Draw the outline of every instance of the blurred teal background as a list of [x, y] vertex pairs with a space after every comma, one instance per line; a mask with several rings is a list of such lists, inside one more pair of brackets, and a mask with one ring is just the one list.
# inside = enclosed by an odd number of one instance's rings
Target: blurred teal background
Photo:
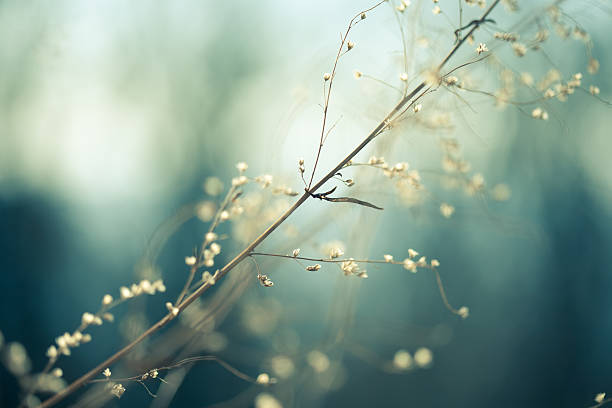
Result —
[[[612, 181], [611, 107], [579, 91], [564, 103], [550, 102], [551, 121], [535, 121], [511, 106], [500, 112], [488, 99], [470, 99], [474, 113], [459, 101], [433, 93], [430, 98], [454, 113], [458, 124], [451, 133], [400, 126], [359, 157], [365, 162], [371, 153], [424, 170], [440, 167], [439, 139], [451, 136], [461, 141], [463, 155], [490, 184], [507, 183], [513, 195], [503, 204], [444, 190], [438, 177], [423, 172], [424, 184], [458, 209], [452, 219], [441, 218], [435, 199], [413, 208], [404, 207], [383, 175], [355, 173], [359, 197], [385, 206], [384, 213], [311, 200], [289, 220], [300, 234], [281, 231], [262, 247], [271, 252], [287, 253], [300, 245], [304, 254], [318, 254], [325, 241], [342, 240], [347, 256], [378, 258], [389, 252], [401, 260], [409, 247], [441, 262], [440, 270], [451, 304], [470, 306], [470, 317], [463, 321], [445, 310], [433, 276], [425, 271], [414, 275], [400, 268], [368, 268], [368, 280], [348, 279], [330, 267], [313, 276], [293, 263], [259, 261], [275, 282], [274, 289], [261, 288], [249, 269], [249, 286], [216, 330], [224, 334], [227, 345], [215, 353], [250, 375], [273, 370], [279, 356], [289, 356], [295, 369], [276, 385], [262, 390], [239, 380], [212, 363], [198, 363], [186, 375], [169, 406], [205, 406], [232, 400], [227, 406], [250, 406], [261, 391], [272, 394], [286, 406], [413, 406], [586, 407], [598, 392], [612, 391], [611, 315]], [[313, 162], [321, 122], [322, 73], [329, 71], [338, 45], [338, 34], [356, 12], [373, 4], [366, 1], [311, 2], [91, 1], [0, 1], [0, 330], [6, 342], [23, 342], [37, 372], [45, 365], [44, 351], [57, 335], [74, 328], [83, 311], [95, 311], [102, 296], [136, 280], [157, 226], [184, 207], [207, 198], [201, 184], [214, 175], [229, 185], [237, 161], [249, 162], [249, 175], [268, 173], [297, 192], [303, 189], [296, 170], [298, 156]], [[326, 143], [319, 176], [355, 146], [394, 105], [396, 91], [372, 81], [353, 79], [355, 68], [401, 87], [402, 44], [392, 8], [385, 4], [354, 29], [355, 48], [342, 59], [332, 99], [332, 118], [342, 118]], [[545, 73], [553, 62], [566, 77], [582, 71], [585, 85], [596, 84], [610, 100], [610, 4], [603, 2], [567, 1], [567, 12], [590, 32], [601, 68], [596, 75], [587, 75], [584, 48], [578, 41], [552, 39], [546, 57], [514, 61], [524, 71]], [[186, 277], [183, 260], [201, 241], [208, 225], [195, 218], [182, 225], [161, 252], [155, 266], [168, 286], [168, 293], [147, 299], [137, 311], [151, 321], [164, 315], [163, 304], [177, 295]], [[424, 11], [419, 21], [402, 19], [407, 36], [427, 34], [433, 51], [417, 50], [409, 62], [421, 69], [439, 60], [452, 45], [450, 20], [456, 23], [456, 4], [442, 4], [445, 15], [433, 16], [430, 2], [412, 2]], [[92, 330], [94, 340], [60, 362], [67, 380], [76, 378], [126, 342], [119, 323]], [[421, 346], [433, 350], [432, 367], [398, 374], [383, 369], [400, 348], [413, 353]], [[17, 381], [0, 367], [0, 406], [17, 405]], [[130, 384], [124, 397], [107, 406], [145, 406], [155, 402], [138, 385]], [[323, 381], [308, 367], [305, 356], [313, 349], [324, 350], [332, 364]], [[239, 235], [223, 243], [220, 264], [239, 250], [248, 232], [225, 226], [222, 233]], [[273, 319], [268, 330], [249, 332], [242, 324], [254, 314]], [[495, 69], [469, 68], [474, 79], [490, 86]], [[492, 15], [501, 27], [510, 27], [515, 19], [500, 8]], [[548, 2], [520, 2], [526, 15]], [[118, 321], [136, 308], [124, 305], [117, 313]], [[482, 29], [475, 42], [490, 38], [490, 31]], [[472, 56], [468, 49], [455, 64]], [[474, 17], [480, 9], [465, 8]]]

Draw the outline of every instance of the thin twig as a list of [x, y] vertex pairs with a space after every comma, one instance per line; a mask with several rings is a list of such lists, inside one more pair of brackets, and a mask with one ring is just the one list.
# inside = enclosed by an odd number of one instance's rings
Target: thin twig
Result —
[[329, 79], [329, 86], [325, 98], [325, 102], [323, 110], [323, 116], [320, 140], [315, 161], [309, 183], [308, 184], [307, 190], [311, 190], [311, 188], [318, 163], [324, 142], [326, 125], [327, 121], [327, 116], [332, 89], [338, 63], [340, 58], [343, 54], [342, 51], [352, 28], [360, 21], [364, 18], [365, 14], [383, 4], [387, 0], [383, 0], [373, 6], [355, 15], [350, 21], [347, 29], [343, 35], [341, 35], [341, 41], [333, 66]]
[[[314, 262], [331, 263], [335, 264], [349, 262], [369, 264], [381, 264], [404, 265], [404, 261], [386, 260], [355, 259], [347, 258], [343, 259], [333, 258], [319, 258], [298, 256], [257, 252], [252, 252], [250, 256], [264, 256], [282, 258], [297, 260], [302, 260]], [[426, 264], [422, 264], [417, 267], [433, 270], [436, 276], [436, 281], [441, 297], [446, 308], [451, 312], [462, 317], [462, 313], [451, 305], [448, 299], [439, 273], [436, 267]]]
[[[129, 377], [117, 378], [113, 378], [110, 380], [117, 382], [140, 381], [144, 380], [143, 376], [153, 371], [166, 371], [201, 361], [212, 361], [217, 363], [229, 372], [242, 380], [253, 383], [257, 382], [255, 378], [244, 373], [218, 357], [211, 355], [205, 356], [198, 356], [186, 358], [168, 366], [164, 366], [148, 370], [147, 372], [139, 375]], [[106, 382], [110, 379], [95, 379], [88, 382], [90, 383]], [[154, 379], [163, 380], [159, 376]], [[149, 375], [149, 378], [154, 378]]]

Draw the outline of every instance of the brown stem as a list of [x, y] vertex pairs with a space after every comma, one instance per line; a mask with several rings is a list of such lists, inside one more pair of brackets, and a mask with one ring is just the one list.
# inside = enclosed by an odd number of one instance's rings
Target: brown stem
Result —
[[[374, 139], [388, 127], [391, 121], [404, 107], [412, 99], [425, 87], [426, 83], [422, 82], [411, 92], [400, 100], [385, 118], [371, 131], [369, 135], [334, 168], [326, 174], [323, 178], [307, 191], [283, 214], [250, 244], [214, 275], [217, 282], [244, 259], [249, 256], [251, 252], [275, 230], [298, 208], [315, 192], [329, 180]], [[124, 356], [143, 340], [162, 328], [172, 320], [174, 316], [169, 313], [143, 333], [137, 338], [107, 359], [73, 382], [64, 389], [41, 403], [40, 408], [47, 408], [55, 405], [84, 385], [101, 372]], [[207, 281], [201, 285], [198, 289], [176, 306], [181, 312], [211, 287]], [[477, 29], [479, 25], [474, 25], [465, 37], [456, 43], [447, 55], [438, 66], [438, 71], [443, 68], [450, 59], [464, 43], [467, 38]], [[501, 0], [495, 0], [484, 13], [480, 19], [485, 19], [498, 4]]]

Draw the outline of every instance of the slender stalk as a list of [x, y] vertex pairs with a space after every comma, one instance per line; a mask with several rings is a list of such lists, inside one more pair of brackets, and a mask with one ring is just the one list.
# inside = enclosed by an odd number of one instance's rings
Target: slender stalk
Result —
[[[197, 256], [196, 264], [191, 267], [188, 278], [175, 303], [176, 304], [180, 304], [188, 291], [193, 281], [195, 274], [202, 265], [202, 260], [206, 246], [211, 243], [206, 237]], [[207, 232], [208, 233], [214, 232], [220, 221], [222, 212], [226, 210], [237, 189], [236, 186], [232, 185], [225, 197], [221, 205], [217, 211]]]
[[[342, 51], [352, 28], [360, 21], [364, 18], [365, 14], [381, 5], [386, 0], [383, 0], [371, 7], [355, 15], [350, 21], [347, 29], [341, 37], [341, 42], [334, 62], [332, 71], [329, 78], [329, 87], [324, 95], [325, 102], [324, 104], [322, 126], [319, 144], [315, 161], [309, 183], [308, 182], [307, 190], [311, 190], [311, 186], [314, 180], [315, 174], [325, 139], [325, 132], [327, 121], [327, 116], [331, 94], [337, 67], [340, 58], [343, 54]], [[324, 85], [324, 91], [325, 89], [325, 83]]]
[[[372, 141], [386, 129], [397, 114], [402, 112], [404, 107], [423, 89], [427, 86], [426, 82], [422, 82], [412, 91], [400, 100], [390, 112], [370, 133], [365, 139], [346, 156], [343, 160], [316, 183], [309, 191], [305, 191], [296, 202], [271, 225], [227, 264], [214, 275], [217, 282], [231, 270], [252, 253], [255, 248], [273, 232], [296, 210], [315, 192], [319, 189]], [[169, 323], [175, 316], [169, 313], [126, 346], [70, 384], [64, 389], [41, 403], [40, 408], [47, 408], [55, 405], [73, 393], [107, 368], [124, 356], [143, 340], [158, 331]], [[176, 306], [181, 312], [210, 288], [210, 284], [206, 281], [195, 291]], [[476, 23], [463, 38], [457, 42], [438, 66], [436, 70], [440, 71], [465, 42], [468, 37], [479, 27]], [[485, 19], [498, 4], [501, 0], [495, 0], [483, 14], [481, 20]]]
[[340, 263], [347, 262], [351, 261], [356, 263], [377, 264], [382, 264], [401, 265], [404, 263], [401, 261], [394, 261], [362, 259], [336, 258], [331, 259], [329, 258], [319, 258], [299, 256], [277, 254], [258, 252], [251, 252], [251, 256], [262, 256], [282, 258], [298, 260], [302, 260], [314, 262], [333, 263]]

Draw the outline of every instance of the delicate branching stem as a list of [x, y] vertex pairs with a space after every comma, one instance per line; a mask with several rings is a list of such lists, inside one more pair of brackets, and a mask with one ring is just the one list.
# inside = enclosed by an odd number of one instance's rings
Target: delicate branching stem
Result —
[[[212, 361], [217, 363], [229, 372], [239, 378], [247, 382], [256, 383], [256, 379], [242, 372], [225, 361], [215, 356], [210, 355], [206, 356], [198, 356], [186, 358], [170, 365], [152, 369], [142, 374], [130, 377], [116, 378], [111, 379], [116, 382], [141, 381], [143, 380], [145, 374], [155, 371], [161, 372], [166, 371], [202, 361]], [[95, 379], [88, 382], [90, 383], [107, 382], [109, 379]], [[156, 379], [162, 380], [158, 377]]]
[[284, 258], [291, 259], [310, 261], [314, 262], [333, 263], [341, 263], [351, 261], [357, 263], [380, 264], [386, 264], [401, 265], [404, 263], [401, 261], [372, 260], [368, 259], [351, 259], [347, 258], [343, 259], [337, 258], [332, 259], [330, 258], [320, 258], [297, 256], [277, 254], [258, 252], [252, 252], [251, 255], [256, 256], [263, 256]]
[[376, 8], [385, 2], [387, 0], [383, 0], [371, 7], [355, 15], [350, 21], [347, 29], [341, 39], [340, 45], [335, 59], [332, 71], [329, 78], [329, 85], [327, 92], [324, 96], [325, 100], [323, 110], [323, 116], [320, 140], [315, 161], [309, 183], [308, 184], [307, 190], [311, 190], [312, 183], [313, 183], [316, 170], [324, 142], [326, 130], [327, 116], [331, 94], [337, 67], [340, 58], [343, 54], [343, 49], [349, 34], [354, 25], [363, 19], [366, 13]]
[[[197, 271], [201, 265], [203, 255], [207, 245], [210, 244], [209, 240], [206, 238], [203, 243], [195, 265], [190, 268], [190, 272], [187, 280], [175, 303], [176, 304], [180, 304], [184, 297], [188, 292]], [[228, 191], [221, 205], [217, 211], [207, 232], [212, 234], [218, 225], [221, 219], [221, 213], [226, 210], [233, 197], [236, 192], [237, 188], [236, 186], [232, 186]]]
[[[215, 280], [218, 281], [247, 257], [298, 208], [312, 196], [310, 195], [318, 190], [371, 142], [387, 128], [391, 122], [403, 109], [407, 104], [427, 86], [426, 82], [422, 82], [412, 91], [400, 100], [384, 119], [372, 130], [368, 136], [318, 182], [303, 193], [293, 205], [251, 243], [215, 274]], [[103, 370], [116, 362], [126, 355], [138, 344], [168, 324], [175, 316], [169, 313], [153, 325], [134, 340], [101, 363], [74, 381], [61, 391], [44, 401], [39, 407], [47, 408], [55, 405], [86, 384]], [[211, 287], [210, 282], [204, 282], [199, 288], [176, 305], [180, 313]], [[436, 69], [440, 71], [478, 27], [477, 23], [471, 27], [470, 31], [455, 44]], [[500, 0], [495, 0], [482, 15], [481, 20], [485, 19], [500, 2]], [[311, 179], [311, 183], [314, 176], [314, 169]]]
[[[288, 255], [258, 252], [252, 252], [251, 256], [262, 256], [292, 259], [297, 261], [301, 260], [305, 261], [327, 263], [336, 263], [334, 264], [349, 262], [368, 264], [379, 264], [404, 265], [404, 261], [388, 260], [356, 259], [347, 258], [343, 259], [337, 258], [319, 258], [299, 256]], [[447, 297], [439, 272], [436, 268], [429, 265], [421, 265], [420, 268], [430, 269], [435, 273], [436, 281], [441, 297], [446, 308], [451, 312], [458, 315], [461, 315], [460, 311], [451, 305]]]

